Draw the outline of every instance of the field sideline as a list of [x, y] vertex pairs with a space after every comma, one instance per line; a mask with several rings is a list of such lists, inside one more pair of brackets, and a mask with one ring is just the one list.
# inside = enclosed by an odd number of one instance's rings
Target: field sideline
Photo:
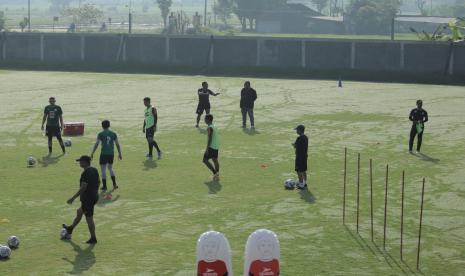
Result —
[[[240, 89], [246, 79], [219, 77], [14, 71], [0, 71], [0, 244], [10, 235], [18, 235], [22, 243], [9, 260], [0, 261], [0, 275], [54, 275], [66, 273], [108, 275], [195, 275], [195, 245], [200, 234], [209, 230], [223, 231], [231, 244], [234, 275], [241, 275], [246, 238], [256, 229], [267, 228], [276, 232], [281, 244], [281, 275], [390, 275], [413, 274], [438, 275], [464, 275], [465, 257], [465, 159], [465, 124], [463, 115], [465, 94], [463, 87], [383, 83], [344, 82], [342, 90], [335, 81], [249, 79], [259, 94], [255, 109], [257, 132], [242, 131], [239, 104]], [[70, 223], [79, 204], [67, 205], [66, 201], [77, 189], [81, 170], [74, 160], [82, 154], [89, 154], [103, 119], [109, 119], [122, 144], [123, 160], [114, 162], [119, 186], [111, 201], [101, 200], [95, 210], [98, 244], [92, 248], [83, 243], [89, 237], [85, 220], [76, 229], [71, 243], [59, 240], [61, 223]], [[212, 111], [221, 136], [220, 159], [222, 180], [215, 184], [201, 161], [206, 142], [205, 125], [195, 129], [196, 90], [205, 79], [212, 90], [222, 95], [211, 98]], [[60, 149], [55, 139], [53, 159], [42, 159], [47, 153], [47, 142], [40, 130], [43, 109], [49, 96], [55, 96], [64, 113], [64, 121], [82, 121], [86, 123], [85, 136], [72, 138], [73, 145], [67, 155], [59, 157]], [[295, 178], [292, 142], [297, 138], [292, 128], [299, 123], [305, 123], [309, 139], [309, 192], [285, 191], [281, 182], [290, 177]], [[142, 132], [143, 108], [142, 98], [150, 96], [159, 112], [159, 131], [156, 136], [165, 157], [161, 161], [145, 162], [146, 142]], [[410, 123], [407, 117], [418, 98], [422, 99], [431, 119], [425, 128], [423, 157], [406, 154]], [[421, 177], [427, 177], [422, 245], [421, 274], [415, 270]], [[402, 169], [406, 169], [405, 236], [404, 262], [399, 261], [400, 178]], [[371, 243], [369, 233], [368, 159], [374, 159], [375, 225], [375, 244]], [[359, 151], [362, 156], [361, 192], [361, 223], [360, 236], [355, 230], [356, 155]], [[347, 227], [342, 225], [343, 147], [349, 148], [348, 207]], [[386, 252], [382, 249], [384, 194], [384, 170], [387, 162], [391, 168]], [[41, 161], [35, 168], [26, 169], [26, 160], [31, 154]]]

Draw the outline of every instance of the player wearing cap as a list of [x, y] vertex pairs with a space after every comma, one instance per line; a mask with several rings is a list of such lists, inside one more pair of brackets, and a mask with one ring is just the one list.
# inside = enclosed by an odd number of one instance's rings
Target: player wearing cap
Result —
[[93, 219], [94, 209], [95, 204], [98, 202], [99, 175], [97, 169], [91, 166], [91, 157], [83, 155], [75, 161], [79, 161], [81, 169], [83, 167], [83, 171], [80, 178], [80, 189], [66, 202], [71, 205], [77, 197], [80, 197], [81, 205], [82, 206], [77, 209], [77, 213], [72, 225], [68, 226], [64, 223], [63, 226], [67, 231], [71, 235], [74, 229], [79, 223], [81, 220], [83, 215], [85, 215], [89, 230], [90, 234], [90, 239], [85, 243], [92, 244], [97, 243], [95, 232], [95, 224]]
[[52, 153], [52, 137], [56, 137], [59, 143], [64, 155], [65, 153], [65, 147], [61, 136], [61, 132], [63, 128], [63, 119], [62, 115], [63, 113], [61, 107], [55, 104], [56, 101], [54, 97], [49, 97], [49, 104], [45, 107], [42, 121], [41, 130], [44, 130], [44, 125], [46, 121], [45, 133], [48, 138], [48, 143], [49, 155], [53, 154]]
[[307, 172], [306, 174], [307, 169], [308, 147], [308, 137], [304, 134], [305, 130], [305, 125], [298, 125], [295, 129], [298, 135], [298, 137], [293, 145], [295, 149], [295, 170], [297, 174], [299, 181], [297, 185], [297, 189], [304, 189], [307, 185]]

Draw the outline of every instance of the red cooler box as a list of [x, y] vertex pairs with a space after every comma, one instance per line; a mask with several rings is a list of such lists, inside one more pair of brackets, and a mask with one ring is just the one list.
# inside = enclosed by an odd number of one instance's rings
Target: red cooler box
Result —
[[83, 135], [84, 133], [84, 123], [82, 122], [65, 122], [64, 124], [63, 135], [66, 136], [76, 136]]

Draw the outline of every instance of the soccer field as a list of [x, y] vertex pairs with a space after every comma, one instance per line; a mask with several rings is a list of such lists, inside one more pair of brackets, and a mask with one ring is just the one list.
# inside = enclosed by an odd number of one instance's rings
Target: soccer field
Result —
[[[440, 275], [465, 275], [465, 158], [465, 91], [464, 87], [403, 84], [345, 82], [342, 89], [333, 81], [266, 79], [249, 79], [258, 94], [255, 110], [256, 132], [242, 131], [239, 104], [240, 90], [246, 79], [221, 77], [10, 71], [0, 71], [0, 243], [4, 244], [8, 235], [17, 235], [21, 240], [20, 248], [12, 252], [10, 260], [0, 261], [0, 275], [61, 275], [66, 273], [108, 275], [195, 275], [195, 249], [198, 236], [209, 229], [225, 233], [231, 245], [234, 275], [242, 275], [245, 243], [250, 234], [260, 228], [270, 229], [278, 235], [281, 247], [281, 275], [388, 275], [411, 274]], [[60, 241], [59, 234], [62, 223], [71, 223], [79, 204], [77, 199], [71, 207], [65, 201], [77, 191], [81, 168], [74, 160], [84, 153], [89, 155], [103, 119], [110, 120], [122, 146], [123, 161], [115, 161], [114, 167], [120, 188], [112, 194], [112, 200], [101, 199], [95, 209], [98, 243], [93, 248], [84, 243], [89, 236], [85, 220], [75, 229], [71, 242]], [[211, 174], [201, 161], [207, 140], [205, 124], [195, 129], [196, 90], [205, 79], [212, 90], [222, 94], [211, 99], [214, 122], [220, 131], [221, 141], [220, 153], [221, 181], [211, 182]], [[73, 145], [64, 157], [55, 139], [53, 157], [47, 160], [47, 141], [40, 129], [44, 106], [50, 96], [55, 96], [64, 113], [64, 121], [85, 121], [85, 136], [72, 138]], [[309, 191], [283, 190], [283, 180], [295, 177], [293, 143], [296, 137], [294, 126], [305, 123], [309, 142]], [[144, 107], [142, 98], [150, 96], [158, 110], [159, 122], [156, 139], [164, 153], [162, 161], [146, 162], [147, 145], [142, 129]], [[421, 155], [408, 155], [409, 113], [420, 97], [431, 120], [426, 124]], [[422, 177], [426, 179], [420, 272], [416, 272], [416, 254]], [[406, 170], [404, 244], [404, 262], [399, 260], [401, 171]], [[374, 205], [375, 243], [371, 243], [370, 228], [368, 164], [371, 157], [374, 165]], [[362, 156], [360, 214], [360, 233], [356, 234], [356, 170], [357, 152]], [[384, 172], [387, 162], [390, 166], [386, 250], [383, 249], [384, 191]], [[344, 150], [348, 147], [347, 208], [346, 227], [342, 223], [342, 205]], [[26, 168], [26, 158], [32, 155], [40, 161], [34, 168]]]

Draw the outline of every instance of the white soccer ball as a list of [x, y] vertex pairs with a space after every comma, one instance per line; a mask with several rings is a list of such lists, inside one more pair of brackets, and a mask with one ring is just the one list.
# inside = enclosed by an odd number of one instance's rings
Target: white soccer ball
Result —
[[9, 247], [5, 246], [0, 246], [0, 258], [8, 258], [11, 254], [11, 249]]
[[20, 242], [18, 238], [15, 236], [10, 236], [7, 241], [8, 246], [11, 248], [15, 248], [19, 247]]
[[294, 180], [292, 179], [287, 179], [284, 183], [284, 188], [287, 189], [294, 189], [296, 184]]
[[64, 141], [64, 145], [67, 147], [71, 147], [72, 146], [72, 142], [71, 139], [65, 139]]
[[69, 234], [65, 228], [62, 228], [60, 232], [60, 238], [63, 240], [69, 240], [71, 239], [71, 235]]
[[28, 157], [27, 162], [27, 167], [34, 167], [37, 163], [37, 161], [33, 156], [29, 156], [31, 157]]

